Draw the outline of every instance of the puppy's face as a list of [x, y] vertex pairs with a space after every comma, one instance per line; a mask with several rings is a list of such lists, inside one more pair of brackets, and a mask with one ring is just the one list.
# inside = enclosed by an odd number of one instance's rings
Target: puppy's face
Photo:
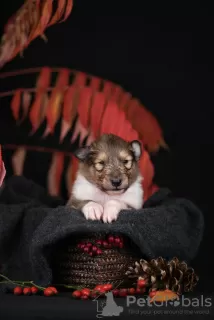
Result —
[[80, 166], [79, 171], [87, 180], [94, 184], [100, 189], [110, 195], [113, 194], [121, 194], [128, 189], [131, 184], [136, 181], [139, 174], [138, 164], [141, 154], [141, 144], [137, 141], [128, 142], [114, 135], [106, 134], [102, 136], [89, 147], [80, 148], [76, 153], [77, 158], [80, 160]]

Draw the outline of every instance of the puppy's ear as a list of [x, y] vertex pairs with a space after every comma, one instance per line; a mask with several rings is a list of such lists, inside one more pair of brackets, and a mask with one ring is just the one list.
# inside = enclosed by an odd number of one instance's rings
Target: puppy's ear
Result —
[[138, 161], [140, 159], [142, 152], [142, 147], [141, 143], [137, 140], [134, 140], [130, 142], [130, 146], [133, 153], [136, 161]]
[[90, 146], [85, 146], [87, 147], [82, 147], [78, 149], [74, 152], [74, 154], [78, 160], [79, 159], [81, 161], [85, 161], [88, 157], [90, 153]]

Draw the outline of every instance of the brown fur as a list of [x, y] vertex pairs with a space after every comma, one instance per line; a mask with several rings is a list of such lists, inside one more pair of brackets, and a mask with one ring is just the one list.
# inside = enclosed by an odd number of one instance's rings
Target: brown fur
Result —
[[[91, 183], [97, 186], [101, 190], [108, 193], [118, 189], [112, 186], [111, 179], [121, 179], [123, 183], [117, 188], [120, 190], [127, 190], [133, 182], [134, 183], [139, 175], [138, 158], [136, 158], [132, 143], [124, 140], [117, 136], [110, 134], [104, 134], [89, 147], [81, 148], [76, 152], [76, 156], [81, 160], [79, 166], [79, 173], [87, 179]], [[90, 199], [83, 201], [77, 199], [72, 195], [67, 204], [68, 205], [80, 210], [90, 201]]]
[[90, 146], [89, 152], [84, 161], [81, 162], [79, 168], [79, 172], [89, 181], [97, 186], [104, 191], [113, 190], [110, 180], [113, 179], [122, 179], [122, 184], [119, 189], [127, 189], [136, 179], [139, 174], [138, 163], [135, 158], [131, 143], [127, 142], [119, 137], [111, 134], [104, 134]]

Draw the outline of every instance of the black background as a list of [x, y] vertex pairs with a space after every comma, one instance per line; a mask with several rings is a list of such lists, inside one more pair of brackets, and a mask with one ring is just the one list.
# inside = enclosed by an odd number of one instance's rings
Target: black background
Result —
[[[62, 24], [53, 26], [47, 30], [48, 44], [44, 43], [42, 39], [36, 39], [24, 53], [24, 59], [17, 57], [1, 70], [5, 71], [39, 66], [66, 67], [83, 71], [108, 79], [121, 85], [135, 96], [139, 97], [146, 107], [153, 112], [158, 119], [163, 129], [166, 141], [170, 147], [170, 153], [160, 152], [153, 160], [157, 171], [156, 179], [161, 185], [170, 187], [177, 196], [183, 196], [189, 198], [203, 210], [206, 226], [204, 240], [199, 255], [193, 265], [199, 272], [202, 286], [212, 288], [210, 278], [214, 264], [212, 260], [213, 245], [212, 229], [213, 207], [212, 160], [213, 138], [212, 120], [213, 110], [213, 14], [209, 2], [189, 1], [184, 2], [180, 1], [167, 2], [163, 1], [128, 1], [116, 0], [112, 1], [76, 0], [72, 13], [67, 21]], [[21, 0], [11, 1], [2, 0], [0, 14], [1, 34], [7, 20], [22, 4]]]

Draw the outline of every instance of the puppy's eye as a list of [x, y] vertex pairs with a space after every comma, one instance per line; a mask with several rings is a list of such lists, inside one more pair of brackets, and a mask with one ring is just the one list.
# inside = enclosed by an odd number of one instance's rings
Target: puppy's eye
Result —
[[131, 169], [132, 165], [132, 160], [124, 160], [123, 162], [124, 166], [128, 169]]
[[102, 171], [104, 167], [104, 162], [102, 161], [95, 163], [95, 167], [97, 171]]

